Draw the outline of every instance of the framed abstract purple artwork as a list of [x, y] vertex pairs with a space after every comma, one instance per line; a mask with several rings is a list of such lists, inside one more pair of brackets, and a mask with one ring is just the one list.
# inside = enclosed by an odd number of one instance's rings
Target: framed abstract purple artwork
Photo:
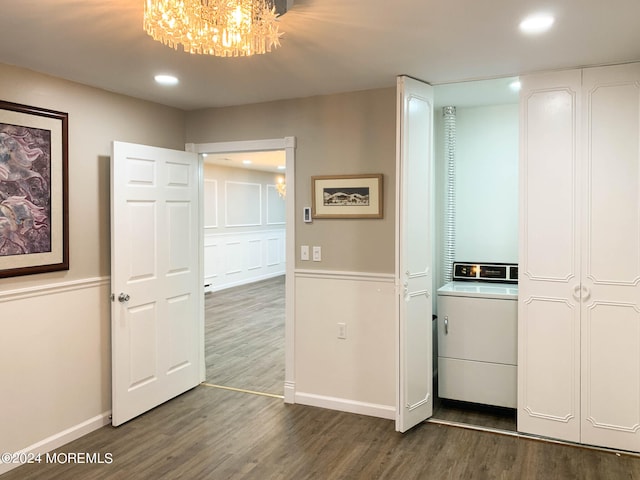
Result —
[[69, 269], [68, 221], [68, 114], [40, 108], [17, 104], [0, 100], [0, 278], [56, 271]]

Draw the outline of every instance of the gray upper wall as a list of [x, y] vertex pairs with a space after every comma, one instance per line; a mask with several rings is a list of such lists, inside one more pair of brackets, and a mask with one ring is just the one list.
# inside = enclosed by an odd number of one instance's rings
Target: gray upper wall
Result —
[[180, 110], [86, 86], [12, 66], [0, 64], [0, 98], [4, 100], [68, 113], [69, 139], [68, 153], [69, 205], [69, 232], [70, 266], [69, 271], [0, 279], [0, 290], [56, 282], [107, 276], [110, 272], [110, 159], [113, 140], [184, 150], [185, 124], [185, 113]]
[[[297, 254], [296, 268], [379, 273], [393, 273], [395, 268], [395, 173], [396, 151], [396, 88], [386, 88], [349, 93], [188, 112], [186, 116], [186, 143], [201, 143], [252, 140], [295, 136], [297, 141], [295, 182], [296, 254], [300, 245], [322, 246], [322, 262], [301, 262]], [[318, 175], [383, 173], [384, 177], [384, 219], [317, 219], [311, 224], [302, 223], [302, 208], [311, 205], [311, 176]]]

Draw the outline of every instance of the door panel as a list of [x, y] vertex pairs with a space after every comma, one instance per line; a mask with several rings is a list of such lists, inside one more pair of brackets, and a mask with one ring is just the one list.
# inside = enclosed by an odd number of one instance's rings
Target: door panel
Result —
[[584, 69], [583, 81], [585, 112], [584, 116], [586, 184], [583, 199], [585, 206], [582, 232], [585, 246], [582, 259], [584, 270], [582, 290], [582, 442], [640, 452], [640, 63], [610, 67]]
[[432, 183], [433, 90], [431, 86], [407, 77], [398, 77], [398, 149], [397, 182], [397, 242], [396, 279], [398, 291], [399, 338], [398, 343], [399, 373], [396, 430], [403, 432], [433, 415], [432, 346]]
[[[586, 274], [593, 282], [604, 283], [637, 284], [640, 279], [640, 252], [639, 246], [640, 226], [640, 200], [638, 184], [640, 177], [638, 130], [640, 118], [640, 86], [631, 78], [613, 83], [593, 80], [587, 96], [588, 113], [587, 150], [587, 177], [588, 181], [586, 218], [587, 224], [586, 238], [587, 242]], [[587, 83], [595, 73], [587, 71], [586, 78]], [[620, 261], [612, 261], [612, 251]]]
[[200, 288], [199, 246], [198, 163], [196, 154], [118, 142], [114, 142], [112, 162], [112, 216], [111, 223], [112, 245], [112, 291], [114, 295], [112, 313], [112, 357], [113, 389], [112, 424], [118, 425], [197, 385], [200, 377], [199, 355], [200, 351], [202, 303], [198, 299]]
[[520, 118], [520, 265], [518, 314], [518, 429], [523, 432], [575, 441], [580, 440], [580, 311], [578, 294], [580, 289], [579, 182], [579, 126], [581, 70], [567, 71], [521, 77]]
[[524, 234], [533, 240], [522, 244], [521, 267], [525, 276], [533, 281], [555, 281], [559, 282], [576, 281], [579, 275], [578, 252], [573, 250], [578, 238], [577, 226], [578, 216], [576, 190], [578, 185], [576, 139], [578, 124], [577, 110], [579, 98], [580, 76], [579, 71], [573, 74], [563, 73], [556, 88], [544, 88], [548, 75], [522, 78], [521, 137], [522, 162], [521, 167], [522, 211]]
[[518, 367], [519, 383], [518, 430], [535, 434], [579, 442], [579, 374], [580, 370], [579, 333], [580, 309], [573, 303], [562, 299], [531, 296], [519, 306], [519, 336]]

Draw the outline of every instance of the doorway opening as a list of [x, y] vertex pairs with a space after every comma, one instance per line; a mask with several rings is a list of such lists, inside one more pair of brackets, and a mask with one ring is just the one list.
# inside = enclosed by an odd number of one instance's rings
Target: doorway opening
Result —
[[196, 144], [187, 147], [200, 154], [203, 175], [204, 237], [205, 333], [202, 364], [204, 385], [285, 398], [293, 348], [290, 305], [293, 293], [292, 270], [294, 259], [287, 246], [294, 244], [293, 213], [295, 138], [289, 137], [282, 139]]
[[230, 152], [204, 155], [203, 177], [205, 188], [203, 211], [205, 220], [204, 242], [205, 298], [205, 356], [207, 384], [253, 393], [282, 395], [284, 382], [284, 350], [285, 298], [286, 160], [284, 150], [267, 151]]
[[[451, 270], [453, 262], [492, 263], [518, 264], [518, 221], [519, 95], [516, 78], [504, 78], [434, 86], [435, 202], [434, 275], [433, 310], [436, 316], [444, 316], [439, 310], [437, 290], [452, 281]], [[473, 389], [468, 382], [463, 386], [457, 377], [464, 376], [467, 361], [470, 370], [484, 368], [477, 360], [439, 357], [439, 348], [451, 347], [451, 335], [445, 335], [443, 318], [439, 318], [433, 323], [434, 407], [432, 421], [466, 425], [495, 430], [516, 431], [515, 397], [517, 378], [515, 365], [500, 365], [501, 372], [509, 368], [509, 379], [500, 386], [508, 385], [509, 395], [513, 396], [512, 406], [491, 405], [475, 402], [473, 394], [466, 395], [464, 391]], [[513, 333], [508, 339], [502, 334], [493, 336], [503, 342], [507, 341], [517, 356], [517, 335]], [[510, 320], [516, 333], [517, 313]], [[439, 385], [447, 385], [449, 392], [439, 392]], [[489, 336], [475, 335], [476, 343]], [[491, 377], [483, 383], [489, 388]], [[472, 317], [474, 312], [464, 312]], [[444, 375], [452, 375], [443, 380]], [[474, 319], [481, 320], [477, 314]], [[443, 367], [439, 369], [439, 360]], [[453, 182], [453, 189], [448, 188]]]

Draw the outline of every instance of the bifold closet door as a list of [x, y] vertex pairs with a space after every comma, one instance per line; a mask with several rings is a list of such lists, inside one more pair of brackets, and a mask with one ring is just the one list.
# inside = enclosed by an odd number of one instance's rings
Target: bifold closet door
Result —
[[583, 237], [581, 298], [582, 408], [582, 443], [640, 451], [640, 63], [610, 67], [588, 68], [583, 71], [583, 160], [585, 164], [582, 233]]
[[432, 226], [433, 156], [433, 87], [423, 82], [401, 75], [397, 80], [397, 139], [398, 145], [396, 191], [397, 195], [396, 216], [396, 278], [398, 322], [397, 327], [398, 365], [396, 431], [405, 432], [433, 415], [432, 291], [433, 281], [431, 246], [433, 234]]
[[580, 306], [579, 302], [580, 262], [579, 200], [580, 196], [579, 127], [581, 70], [521, 76], [522, 87], [520, 97], [520, 196], [518, 338], [518, 429], [524, 432], [576, 442], [580, 441]]

